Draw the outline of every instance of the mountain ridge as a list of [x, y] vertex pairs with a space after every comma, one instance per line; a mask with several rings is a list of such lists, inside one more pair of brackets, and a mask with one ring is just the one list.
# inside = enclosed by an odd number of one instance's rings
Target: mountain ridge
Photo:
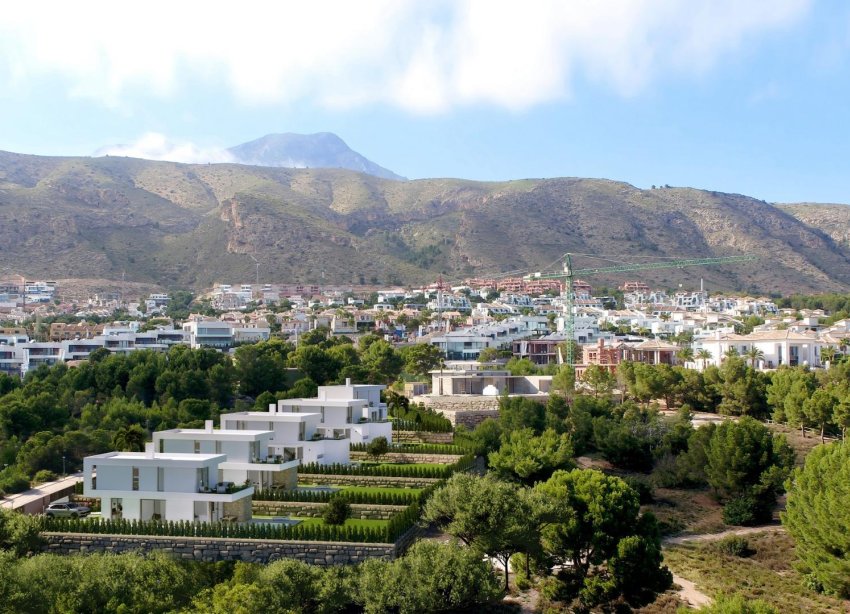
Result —
[[360, 172], [387, 179], [404, 180], [405, 178], [373, 162], [352, 149], [336, 134], [329, 132], [306, 134], [290, 133], [270, 133], [259, 138], [227, 149], [237, 163], [253, 166], [265, 166], [291, 168], [341, 168]]
[[[710, 288], [753, 293], [850, 290], [850, 247], [785, 209], [741, 195], [682, 188], [644, 190], [613, 180], [566, 178], [481, 182], [459, 179], [390, 180], [340, 169], [292, 169], [231, 164], [193, 165], [118, 157], [66, 158], [0, 153], [0, 261], [4, 267], [34, 276], [120, 279], [169, 287], [203, 288], [215, 282], [254, 279], [259, 261], [261, 281], [270, 283], [301, 282], [415, 284], [432, 281], [440, 274], [451, 280], [509, 271], [536, 271], [568, 252], [642, 261], [675, 257], [702, 257], [749, 254], [759, 257], [758, 262], [731, 266], [647, 271], [636, 276], [659, 287], [697, 287], [703, 277]], [[637, 275], [589, 278], [594, 285], [612, 285]], [[600, 260], [578, 256], [575, 267], [600, 266]]]

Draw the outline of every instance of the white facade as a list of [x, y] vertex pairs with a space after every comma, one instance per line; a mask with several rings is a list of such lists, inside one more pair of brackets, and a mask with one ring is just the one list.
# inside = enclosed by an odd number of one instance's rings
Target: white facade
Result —
[[318, 431], [320, 413], [281, 413], [276, 410], [276, 406], [272, 405], [269, 412], [238, 412], [222, 414], [220, 418], [222, 429], [240, 431], [272, 431], [272, 436], [268, 443], [268, 453], [275, 456], [281, 456], [285, 462], [294, 460], [300, 463], [310, 463], [329, 464], [338, 463], [347, 464], [349, 460], [350, 439], [342, 437], [330, 439], [325, 433]]
[[0, 344], [0, 370], [13, 373], [12, 365], [17, 365], [16, 375], [24, 375], [29, 371], [44, 365], [52, 366], [60, 362], [87, 359], [92, 352], [100, 348], [106, 348], [111, 352], [124, 354], [137, 350], [146, 349], [156, 351], [167, 351], [171, 346], [186, 343], [189, 337], [184, 331], [167, 328], [162, 328], [142, 333], [126, 331], [100, 335], [90, 339], [77, 339], [53, 342], [25, 342], [7, 346]]
[[84, 461], [84, 496], [100, 497], [103, 518], [119, 517], [132, 520], [219, 521], [228, 516], [227, 506], [248, 500], [247, 510], [250, 514], [250, 499], [254, 491], [253, 487], [245, 487], [228, 494], [217, 478], [220, 465], [227, 459], [221, 454], [155, 453], [152, 444], [148, 444], [145, 452], [111, 452], [88, 457]]
[[437, 346], [443, 353], [448, 360], [476, 360], [483, 349], [488, 348], [509, 348], [513, 341], [531, 337], [548, 332], [548, 321], [546, 317], [532, 316], [523, 316], [509, 319], [496, 324], [489, 324], [471, 327], [449, 332], [444, 335], [432, 337], [431, 344]]
[[271, 440], [274, 434], [272, 431], [251, 430], [213, 429], [213, 421], [206, 421], [205, 429], [173, 429], [154, 433], [154, 449], [160, 453], [210, 454], [224, 454], [227, 459], [218, 466], [218, 481], [239, 483], [250, 482], [257, 487], [266, 488], [283, 485], [283, 473], [287, 470], [297, 468], [298, 460], [284, 461], [283, 457], [269, 453]]
[[229, 322], [217, 320], [198, 319], [183, 323], [183, 330], [188, 334], [188, 342], [192, 348], [208, 347], [224, 349], [230, 347], [237, 343], [251, 343], [268, 340], [270, 336], [270, 328], [259, 326], [240, 326]]
[[820, 351], [823, 346], [829, 345], [813, 333], [800, 333], [787, 330], [776, 330], [753, 333], [748, 335], [726, 334], [716, 334], [714, 338], [704, 338], [699, 341], [699, 346], [695, 345], [694, 350], [704, 349], [711, 353], [711, 359], [705, 360], [706, 364], [720, 365], [726, 353], [733, 348], [742, 358], [753, 346], [765, 354], [755, 367], [773, 369], [783, 365], [795, 366], [804, 365], [815, 367], [821, 365]]

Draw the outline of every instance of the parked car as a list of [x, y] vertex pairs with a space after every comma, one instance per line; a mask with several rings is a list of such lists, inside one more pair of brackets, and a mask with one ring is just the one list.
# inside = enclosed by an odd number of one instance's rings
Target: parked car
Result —
[[50, 503], [44, 513], [49, 517], [69, 517], [74, 518], [81, 517], [85, 517], [89, 515], [91, 511], [89, 507], [75, 503]]

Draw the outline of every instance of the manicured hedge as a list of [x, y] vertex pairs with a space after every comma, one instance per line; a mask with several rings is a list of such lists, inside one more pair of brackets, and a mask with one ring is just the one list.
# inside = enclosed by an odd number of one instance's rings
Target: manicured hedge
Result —
[[134, 535], [153, 536], [200, 537], [254, 539], [390, 543], [394, 542], [415, 524], [419, 517], [420, 507], [418, 503], [413, 503], [389, 520], [386, 526], [379, 528], [366, 528], [358, 526], [339, 526], [311, 523], [288, 526], [283, 524], [253, 523], [214, 523], [179, 521], [143, 521], [120, 519], [84, 519], [40, 517], [42, 531], [67, 533]]
[[417, 492], [413, 491], [409, 493], [399, 492], [370, 492], [343, 490], [336, 491], [304, 490], [263, 490], [256, 492], [253, 497], [254, 502], [263, 501], [325, 503], [329, 502], [331, 498], [338, 497], [346, 499], [350, 504], [385, 505], [409, 505], [416, 502], [423, 504], [434, 490], [432, 485]]
[[393, 428], [400, 430], [445, 433], [453, 431], [453, 427], [450, 421], [442, 416], [425, 413], [422, 413], [419, 420], [404, 418], [393, 418]]
[[340, 464], [318, 464], [314, 463], [304, 464], [299, 467], [299, 474], [341, 475], [391, 477], [408, 477], [446, 479], [457, 471], [465, 470], [471, 467], [474, 461], [474, 456], [469, 454], [464, 456], [456, 463], [450, 465], [432, 466], [419, 466], [411, 464], [405, 464], [368, 466]]
[[[453, 444], [433, 444], [424, 443], [420, 444], [392, 444], [389, 449], [389, 453], [424, 454], [435, 454], [464, 455], [469, 453], [469, 448], [465, 446]], [[366, 452], [368, 444], [362, 443], [355, 443], [350, 446], [351, 451]]]

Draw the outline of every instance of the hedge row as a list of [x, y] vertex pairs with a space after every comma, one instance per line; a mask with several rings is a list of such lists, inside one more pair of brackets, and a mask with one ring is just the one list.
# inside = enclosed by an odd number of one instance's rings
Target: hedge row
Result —
[[[469, 453], [469, 447], [455, 444], [427, 444], [429, 443], [415, 444], [406, 443], [404, 444], [392, 444], [389, 448], [389, 452], [394, 453], [427, 454], [438, 454], [461, 455]], [[350, 444], [351, 451], [362, 452], [367, 452], [367, 448], [368, 444], [361, 443]]]
[[326, 503], [332, 498], [343, 498], [351, 504], [382, 505], [409, 505], [413, 503], [423, 504], [433, 491], [434, 487], [430, 486], [418, 492], [370, 492], [343, 490], [333, 492], [316, 490], [262, 490], [255, 493], [253, 497], [254, 502], [263, 501]]
[[285, 540], [324, 541], [375, 543], [393, 543], [418, 521], [420, 507], [418, 503], [412, 503], [407, 509], [391, 518], [383, 528], [365, 528], [357, 526], [341, 526], [307, 523], [291, 526], [269, 523], [215, 523], [180, 521], [143, 521], [120, 519], [84, 519], [40, 517], [42, 531], [66, 533], [133, 535], [152, 536], [197, 537]]
[[442, 416], [425, 413], [420, 413], [419, 419], [399, 418], [392, 418], [393, 428], [400, 430], [419, 431], [445, 433], [453, 431], [453, 427], [450, 421]]
[[434, 466], [420, 466], [412, 464], [380, 465], [372, 466], [368, 465], [326, 464], [320, 464], [314, 463], [304, 464], [299, 467], [299, 474], [342, 475], [388, 477], [406, 477], [446, 479], [456, 472], [466, 470], [472, 466], [474, 459], [474, 455], [466, 454], [456, 463], [450, 465]]

